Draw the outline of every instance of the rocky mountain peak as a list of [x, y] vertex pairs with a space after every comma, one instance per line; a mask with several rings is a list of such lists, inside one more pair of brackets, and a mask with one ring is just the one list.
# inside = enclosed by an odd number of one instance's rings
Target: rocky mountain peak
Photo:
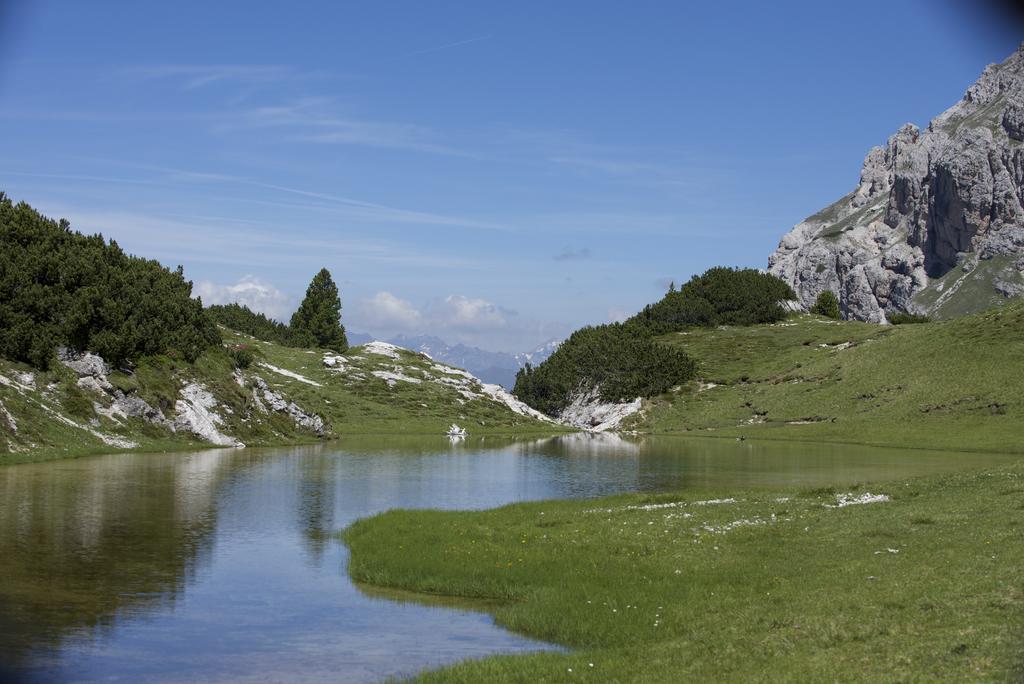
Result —
[[851, 193], [792, 228], [769, 259], [769, 270], [791, 284], [806, 307], [825, 289], [837, 292], [845, 316], [881, 322], [892, 312], [923, 312], [938, 316], [959, 314], [984, 308], [1024, 292], [1024, 84], [1024, 44], [1002, 63], [988, 66], [959, 102], [932, 120], [925, 131], [906, 123], [882, 146], [871, 148], [864, 161], [858, 185]]

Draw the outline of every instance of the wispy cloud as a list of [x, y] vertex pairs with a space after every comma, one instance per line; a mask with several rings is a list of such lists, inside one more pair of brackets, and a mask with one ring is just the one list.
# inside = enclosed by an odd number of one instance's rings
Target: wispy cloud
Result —
[[476, 37], [436, 46], [415, 51], [404, 54], [403, 57], [409, 57], [422, 55], [449, 49], [483, 41], [490, 39], [492, 35], [484, 35]]
[[195, 65], [183, 64], [165, 64], [140, 66], [123, 69], [120, 73], [126, 76], [147, 80], [165, 79], [178, 82], [183, 90], [192, 90], [216, 84], [231, 83], [247, 85], [272, 83], [276, 82], [326, 78], [326, 74], [322, 72], [304, 72], [285, 65], [250, 65], [228, 64]]
[[383, 223], [413, 224], [487, 230], [509, 230], [508, 226], [484, 220], [413, 210], [366, 201], [351, 197], [282, 185], [224, 173], [179, 169], [168, 167], [102, 159], [104, 163], [148, 172], [155, 175], [150, 178], [132, 178], [83, 174], [40, 174], [0, 169], [0, 177], [4, 175], [113, 184], [183, 187], [196, 184], [250, 187], [282, 194], [318, 200], [318, 203], [285, 203], [266, 198], [234, 197], [221, 198], [227, 201], [273, 205], [292, 208], [340, 213], [353, 218]]
[[253, 108], [242, 111], [218, 124], [217, 128], [221, 133], [241, 129], [255, 129], [276, 128], [286, 131], [287, 139], [294, 142], [361, 146], [431, 153], [451, 156], [472, 157], [477, 155], [441, 142], [437, 133], [428, 127], [412, 123], [368, 120], [355, 117], [338, 115], [336, 103], [331, 98], [309, 97], [293, 100], [285, 104]]
[[46, 215], [70, 218], [73, 229], [86, 233], [100, 233], [115, 239], [130, 251], [161, 260], [169, 265], [188, 262], [236, 266], [248, 269], [277, 268], [286, 265], [307, 265], [311, 263], [356, 263], [448, 269], [475, 269], [481, 266], [470, 259], [409, 248], [396, 242], [338, 235], [327, 237], [296, 237], [276, 226], [244, 227], [225, 225], [217, 221], [183, 220], [164, 215], [131, 211], [99, 211], [45, 201], [34, 202]]

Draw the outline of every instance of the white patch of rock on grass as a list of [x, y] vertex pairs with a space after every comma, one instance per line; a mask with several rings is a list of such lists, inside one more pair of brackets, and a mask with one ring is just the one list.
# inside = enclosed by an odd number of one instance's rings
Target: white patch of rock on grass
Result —
[[286, 400], [283, 396], [272, 390], [266, 382], [259, 376], [254, 376], [252, 380], [254, 386], [252, 392], [254, 402], [258, 410], [265, 412], [272, 411], [288, 415], [295, 423], [301, 427], [311, 430], [319, 436], [323, 436], [325, 431], [325, 422], [319, 415], [307, 413], [295, 402]]
[[837, 494], [836, 499], [837, 503], [833, 505], [829, 504], [824, 505], [828, 508], [841, 508], [853, 505], [860, 505], [887, 502], [891, 500], [889, 496], [885, 494], [873, 494], [869, 492], [858, 495], [851, 493]]
[[600, 390], [597, 386], [587, 391], [577, 392], [570, 404], [559, 414], [558, 421], [567, 425], [597, 432], [601, 432], [614, 429], [626, 418], [640, 412], [642, 408], [642, 401], [639, 397], [629, 402], [618, 403], [602, 402], [600, 398]]
[[392, 359], [398, 359], [401, 348], [395, 345], [389, 343], [378, 341], [372, 341], [361, 346], [360, 348], [363, 352], [378, 355], [385, 356]]
[[9, 428], [13, 433], [17, 433], [18, 430], [17, 423], [14, 417], [7, 409], [0, 400], [0, 415], [4, 420]]
[[397, 382], [406, 382], [414, 384], [418, 384], [423, 383], [421, 379], [402, 374], [396, 366], [395, 371], [376, 370], [371, 372], [372, 375], [385, 381], [389, 388], [393, 388]]
[[321, 387], [321, 383], [312, 380], [292, 371], [275, 366], [265, 362], [259, 362], [260, 366], [280, 375], [287, 377], [312, 386]]
[[[100, 432], [87, 425], [83, 425], [65, 416], [46, 403], [35, 398], [28, 393], [35, 391], [35, 384], [33, 375], [31, 385], [22, 383], [0, 375], [0, 384], [11, 388], [18, 392], [23, 398], [35, 404], [60, 423], [88, 433], [108, 446], [126, 449], [135, 448], [139, 445], [130, 440]], [[10, 421], [15, 421], [5, 407], [4, 412]], [[26, 374], [19, 374], [20, 378]]]
[[492, 400], [505, 405], [511, 410], [518, 414], [531, 417], [544, 422], [553, 422], [549, 417], [530, 407], [499, 385], [495, 384], [488, 384], [480, 383], [480, 392]]
[[243, 447], [244, 444], [221, 432], [220, 428], [223, 424], [223, 419], [213, 410], [217, 405], [216, 399], [206, 388], [197, 383], [189, 383], [183, 389], [181, 394], [182, 398], [176, 401], [175, 408], [177, 414], [173, 426], [174, 431], [190, 432], [204, 440], [217, 445]]

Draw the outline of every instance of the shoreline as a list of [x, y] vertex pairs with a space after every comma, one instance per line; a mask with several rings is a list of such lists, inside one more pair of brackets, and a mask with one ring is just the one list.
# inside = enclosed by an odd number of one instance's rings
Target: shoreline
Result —
[[867, 487], [717, 491], [722, 498], [707, 499], [714, 492], [622, 495], [586, 500], [554, 500], [514, 504], [483, 511], [390, 511], [356, 522], [338, 534], [350, 548], [349, 574], [353, 581], [403, 593], [501, 602], [489, 610], [499, 625], [523, 635], [573, 649], [567, 653], [488, 657], [421, 674], [424, 681], [524, 680], [567, 681], [595, 666], [594, 674], [612, 680], [756, 679], [769, 669], [782, 679], [854, 679], [923, 676], [936, 679], [1011, 678], [1024, 666], [1024, 649], [1012, 626], [1024, 627], [1024, 551], [1018, 521], [1024, 508], [1024, 462], [1023, 458], [1005, 466], [876, 483]]

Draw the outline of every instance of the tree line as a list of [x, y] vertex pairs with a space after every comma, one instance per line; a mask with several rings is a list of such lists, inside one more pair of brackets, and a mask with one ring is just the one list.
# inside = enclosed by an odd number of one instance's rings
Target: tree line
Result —
[[4, 193], [0, 197], [0, 355], [45, 369], [50, 366], [60, 345], [93, 351], [115, 364], [143, 355], [169, 353], [193, 362], [204, 350], [221, 342], [220, 334], [198, 300], [191, 298], [192, 283], [184, 278], [181, 267], [171, 271], [155, 261], [128, 255], [113, 241], [108, 242], [99, 234], [87, 236], [72, 230], [67, 220], [55, 221], [44, 216], [24, 202], [15, 205]]
[[326, 268], [314, 276], [304, 299], [287, 326], [235, 304], [204, 309], [200, 300], [192, 297], [192, 283], [184, 278], [182, 266], [171, 271], [156, 261], [126, 254], [115, 241], [74, 231], [66, 220], [53, 221], [23, 202], [16, 204], [0, 191], [0, 356], [46, 369], [54, 362], [58, 346], [95, 352], [114, 365], [149, 355], [166, 354], [193, 362], [207, 349], [223, 344], [217, 322], [259, 338], [300, 347], [322, 347], [344, 352], [348, 345], [340, 318], [341, 305], [337, 287]]

